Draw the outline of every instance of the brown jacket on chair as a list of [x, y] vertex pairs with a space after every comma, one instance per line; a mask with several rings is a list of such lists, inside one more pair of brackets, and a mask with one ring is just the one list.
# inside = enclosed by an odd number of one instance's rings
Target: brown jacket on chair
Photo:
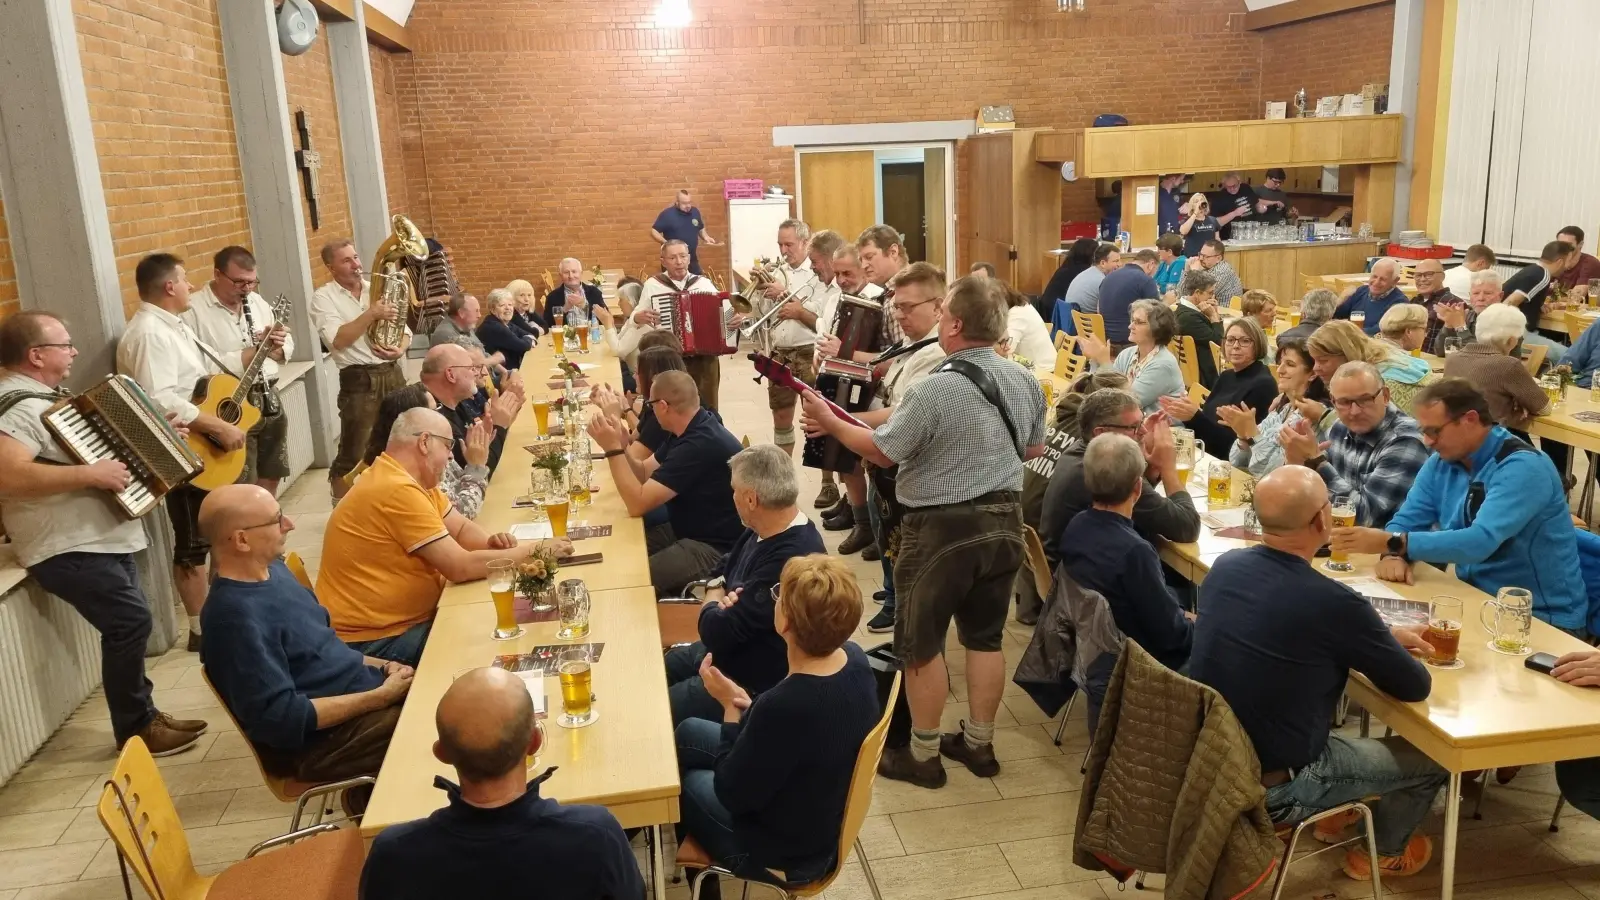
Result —
[[1252, 744], [1229, 707], [1215, 691], [1169, 670], [1129, 639], [1125, 645], [1108, 689], [1080, 800], [1074, 848], [1074, 863], [1093, 870], [1135, 869], [1166, 874], [1165, 897], [1181, 900], [1223, 900], [1270, 892], [1270, 877], [1282, 848], [1265, 808], [1258, 762]]

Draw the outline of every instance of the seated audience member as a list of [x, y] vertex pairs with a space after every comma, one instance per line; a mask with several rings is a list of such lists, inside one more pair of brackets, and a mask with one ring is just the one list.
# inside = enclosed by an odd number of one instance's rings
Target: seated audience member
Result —
[[668, 692], [674, 723], [693, 717], [717, 720], [721, 706], [704, 688], [699, 669], [706, 656], [714, 654], [719, 670], [754, 696], [761, 694], [782, 680], [787, 672], [786, 647], [773, 626], [773, 591], [789, 559], [827, 552], [819, 531], [797, 507], [799, 489], [791, 457], [775, 445], [763, 444], [741, 450], [728, 461], [735, 505], [745, 529], [731, 549], [712, 569], [699, 621], [699, 642], [666, 653]]
[[1409, 303], [1423, 307], [1427, 316], [1427, 327], [1421, 346], [1426, 352], [1436, 344], [1443, 322], [1439, 314], [1440, 308], [1446, 306], [1461, 306], [1465, 301], [1465, 294], [1458, 296], [1450, 292], [1446, 286], [1443, 266], [1437, 258], [1417, 261], [1413, 269], [1413, 277], [1416, 284], [1416, 293]]
[[505, 290], [512, 292], [514, 312], [512, 325], [518, 330], [536, 337], [542, 335], [545, 331], [536, 293], [531, 283], [523, 279], [514, 279], [505, 286]]
[[360, 896], [369, 900], [431, 900], [444, 897], [477, 898], [528, 896], [531, 891], [551, 900], [636, 900], [646, 893], [640, 869], [623, 829], [607, 808], [593, 805], [564, 805], [540, 796], [540, 785], [555, 772], [554, 767], [529, 781], [526, 761], [539, 751], [542, 742], [525, 682], [505, 670], [489, 667], [468, 671], [452, 682], [437, 705], [434, 757], [457, 770], [459, 786], [437, 776], [433, 784], [446, 792], [449, 804], [423, 819], [389, 826], [374, 839], [361, 876]]
[[1545, 303], [1550, 296], [1552, 287], [1569, 266], [1575, 263], [1578, 253], [1573, 245], [1558, 240], [1545, 244], [1539, 259], [1506, 278], [1502, 286], [1504, 297], [1503, 302], [1520, 310], [1525, 318], [1525, 343], [1542, 345], [1547, 348], [1546, 361], [1553, 366], [1562, 362], [1566, 348], [1563, 344], [1538, 333], [1539, 323], [1543, 315]]
[[[1191, 647], [1192, 623], [1166, 585], [1156, 548], [1132, 525], [1133, 510], [1144, 492], [1145, 455], [1138, 442], [1126, 435], [1108, 432], [1089, 441], [1080, 466], [1093, 505], [1072, 517], [1064, 529], [1058, 545], [1063, 569], [1080, 587], [1100, 593], [1106, 599], [1118, 629], [1170, 669], [1179, 670], [1186, 664]], [[1100, 698], [1090, 697], [1090, 722], [1097, 721]]]
[[1571, 244], [1575, 249], [1575, 255], [1557, 281], [1564, 291], [1580, 290], [1579, 297], [1587, 296], [1589, 281], [1600, 278], [1600, 259], [1583, 251], [1585, 234], [1580, 226], [1570, 225], [1561, 229], [1555, 240]]
[[476, 339], [475, 333], [480, 321], [480, 305], [477, 296], [463, 292], [453, 296], [447, 308], [446, 315], [429, 334], [429, 347], [447, 343], [454, 343], [458, 338], [465, 337]]
[[1278, 310], [1276, 298], [1268, 291], [1256, 289], [1249, 289], [1242, 296], [1240, 309], [1243, 314], [1256, 320], [1264, 332], [1269, 332], [1275, 327]]
[[[1486, 398], [1491, 420], [1505, 427], [1516, 437], [1531, 445], [1527, 429], [1532, 418], [1548, 412], [1549, 400], [1543, 389], [1516, 354], [1524, 335], [1522, 314], [1516, 310], [1503, 304], [1496, 304], [1485, 310], [1476, 320], [1477, 341], [1466, 345], [1446, 359], [1443, 377], [1464, 379]], [[1541, 438], [1541, 446], [1552, 459], [1558, 472], [1565, 473], [1568, 456], [1567, 445]]]
[[1487, 307], [1499, 303], [1502, 297], [1500, 274], [1496, 270], [1490, 269], [1471, 274], [1467, 296], [1468, 300], [1464, 303], [1440, 304], [1434, 308], [1440, 319], [1440, 329], [1429, 351], [1437, 356], [1446, 356], [1474, 340], [1476, 319]]
[[1335, 312], [1335, 319], [1348, 320], [1354, 312], [1364, 315], [1362, 330], [1370, 337], [1378, 334], [1381, 319], [1391, 306], [1408, 302], [1406, 295], [1397, 287], [1400, 277], [1399, 264], [1394, 260], [1382, 257], [1371, 267], [1367, 284], [1357, 288], [1344, 299]]
[[1093, 264], [1075, 277], [1065, 296], [1067, 304], [1084, 313], [1099, 313], [1100, 288], [1107, 275], [1121, 266], [1121, 254], [1116, 244], [1102, 243], [1096, 249], [1093, 256]]
[[1325, 386], [1315, 377], [1313, 361], [1302, 340], [1279, 343], [1278, 361], [1275, 370], [1275, 385], [1278, 393], [1269, 406], [1265, 417], [1258, 422], [1249, 408], [1223, 407], [1217, 410], [1218, 415], [1237, 435], [1229, 451], [1228, 462], [1259, 479], [1285, 463], [1279, 436], [1284, 426], [1308, 420], [1319, 443], [1325, 439], [1335, 420]]
[[[1592, 818], [1600, 819], [1600, 756], [1557, 762], [1554, 768], [1559, 790], [1568, 803]], [[1600, 650], [1584, 650], [1567, 653], [1560, 657], [1550, 674], [1561, 682], [1579, 687], [1592, 688], [1600, 687]]]
[[774, 627], [786, 645], [788, 675], [756, 698], [718, 669], [716, 656], [704, 659], [701, 672], [707, 692], [723, 707], [719, 720], [689, 719], [677, 724], [676, 739], [682, 787], [680, 834], [695, 839], [715, 862], [742, 878], [793, 886], [816, 881], [836, 865], [840, 834], [854, 768], [864, 740], [882, 715], [877, 683], [864, 652], [848, 640], [862, 616], [862, 600], [856, 580], [842, 559], [815, 555], [789, 560], [773, 593]]
[[743, 446], [711, 412], [701, 407], [694, 379], [685, 372], [664, 372], [653, 377], [650, 403], [662, 427], [672, 438], [661, 455], [653, 454], [640, 461], [626, 455], [624, 428], [617, 419], [604, 415], [592, 418], [587, 431], [604, 452], [618, 492], [631, 516], [640, 517], [661, 506], [668, 509], [670, 524], [652, 529], [647, 535], [652, 583], [660, 596], [675, 596], [688, 582], [704, 577], [731, 547], [743, 531], [733, 499], [728, 462]]
[[1416, 417], [1426, 441], [1435, 451], [1419, 471], [1398, 511], [1383, 528], [1336, 528], [1333, 538], [1334, 549], [1383, 554], [1376, 571], [1381, 579], [1412, 582], [1411, 562], [1454, 564], [1457, 577], [1492, 596], [1505, 586], [1525, 587], [1533, 594], [1534, 616], [1581, 638], [1587, 635], [1587, 595], [1580, 569], [1571, 515], [1561, 477], [1548, 458], [1494, 422], [1486, 397], [1464, 379], [1450, 378], [1429, 387], [1418, 396]]
[[[653, 404], [646, 402], [653, 379], [666, 371], [686, 372], [675, 338], [672, 346], [660, 345], [640, 350], [637, 364], [639, 397], [633, 402], [616, 390], [601, 384], [591, 394], [591, 401], [603, 412], [619, 419], [630, 431], [627, 452], [630, 457], [641, 461], [660, 449], [670, 437], [665, 431], [656, 417]], [[665, 332], [654, 332], [668, 336]]]
[[1589, 327], [1582, 332], [1563, 357], [1562, 364], [1569, 367], [1577, 384], [1582, 387], [1592, 387], [1596, 369], [1600, 369], [1600, 329]]
[[1212, 276], [1215, 284], [1215, 295], [1224, 305], [1234, 297], [1242, 297], [1244, 287], [1235, 269], [1224, 259], [1225, 245], [1219, 240], [1213, 239], [1205, 242], [1197, 254], [1189, 254], [1189, 260], [1186, 264], [1188, 273], [1203, 272]]
[[1218, 305], [1215, 279], [1210, 273], [1192, 269], [1183, 276], [1179, 291], [1181, 296], [1174, 310], [1177, 324], [1176, 337], [1189, 336], [1195, 345], [1198, 377], [1201, 385], [1209, 389], [1215, 385], [1218, 375], [1215, 357], [1210, 347], [1213, 343], [1220, 349], [1223, 345], [1223, 318]]
[[1210, 204], [1204, 194], [1196, 193], [1186, 205], [1187, 209], [1185, 220], [1180, 224], [1178, 233], [1184, 241], [1183, 250], [1185, 256], [1192, 259], [1204, 253], [1204, 245], [1216, 238], [1220, 226], [1217, 218], [1211, 215]]
[[487, 353], [498, 353], [502, 355], [505, 367], [511, 371], [521, 367], [523, 357], [534, 345], [536, 336], [513, 326], [515, 312], [511, 293], [503, 288], [495, 288], [487, 294], [487, 314], [479, 324], [476, 333]]
[[606, 304], [600, 286], [583, 281], [583, 267], [579, 260], [569, 257], [562, 260], [558, 267], [560, 282], [544, 299], [544, 325], [551, 328], [565, 324], [565, 315], [568, 309], [581, 307], [586, 315], [591, 315], [596, 307], [605, 308]]
[[1105, 342], [1087, 335], [1078, 337], [1079, 349], [1096, 370], [1109, 368], [1129, 377], [1131, 391], [1139, 400], [1143, 413], [1148, 414], [1158, 410], [1161, 396], [1184, 396], [1185, 388], [1177, 360], [1167, 346], [1174, 336], [1177, 322], [1173, 312], [1159, 301], [1138, 301], [1131, 310], [1128, 337], [1131, 345], [1113, 357], [1110, 346]]
[[997, 278], [997, 272], [994, 266], [987, 262], [975, 262], [969, 268], [969, 274], [974, 275], [981, 275], [988, 278]]
[[269, 492], [252, 484], [234, 484], [212, 491], [201, 504], [200, 524], [211, 543], [215, 576], [203, 611], [201, 658], [205, 673], [271, 775], [320, 784], [378, 773], [414, 673], [409, 666], [368, 657], [340, 641], [329, 623], [329, 614], [280, 560], [288, 533], [295, 527]]
[[1121, 266], [1106, 275], [1099, 288], [1099, 310], [1103, 318], [1107, 336], [1111, 341], [1115, 350], [1124, 349], [1129, 343], [1125, 338], [1133, 303], [1142, 300], [1160, 300], [1160, 293], [1153, 278], [1158, 262], [1157, 253], [1147, 248], [1123, 258]]
[[[1449, 774], [1399, 736], [1377, 739], [1349, 738], [1329, 730], [1351, 669], [1360, 672], [1379, 690], [1405, 703], [1426, 700], [1432, 685], [1427, 668], [1408, 651], [1430, 649], [1422, 639], [1423, 626], [1386, 627], [1371, 603], [1352, 589], [1312, 568], [1316, 551], [1328, 540], [1331, 524], [1329, 492], [1313, 471], [1293, 465], [1277, 469], [1258, 482], [1254, 497], [1264, 543], [1227, 552], [1216, 561], [1202, 584], [1188, 675], [1216, 689], [1233, 709], [1259, 756], [1267, 810], [1276, 824], [1292, 824], [1320, 811], [1377, 793], [1381, 798], [1371, 811], [1382, 877], [1415, 875], [1431, 858], [1431, 839], [1416, 833]], [[1368, 880], [1371, 862], [1363, 845], [1345, 853], [1341, 867], [1350, 878]], [[1334, 843], [1353, 820], [1335, 818], [1317, 824], [1318, 836]]]
[[1090, 238], [1081, 238], [1074, 241], [1063, 256], [1061, 263], [1051, 277], [1041, 297], [1044, 308], [1041, 312], [1041, 318], [1048, 314], [1052, 327], [1052, 338], [1057, 331], [1066, 331], [1070, 334], [1074, 334], [1066, 301], [1066, 293], [1077, 275], [1093, 265], [1094, 254], [1100, 245], [1098, 241]]
[[522, 396], [507, 389], [481, 409], [474, 404], [481, 387], [477, 380], [484, 369], [472, 352], [461, 346], [453, 343], [431, 347], [424, 358], [419, 378], [420, 382], [437, 403], [437, 411], [445, 420], [454, 442], [453, 456], [457, 464], [465, 467], [469, 462], [465, 455], [466, 438], [472, 425], [486, 415], [490, 419], [494, 432], [491, 442], [487, 465], [491, 474], [497, 467], [503, 449], [507, 431], [514, 422], [522, 406]]
[[1445, 288], [1457, 297], [1466, 297], [1470, 290], [1471, 275], [1481, 271], [1493, 271], [1497, 261], [1494, 251], [1486, 245], [1474, 244], [1465, 249], [1463, 263], [1446, 271], [1444, 278]]
[[1320, 443], [1311, 423], [1304, 420], [1283, 426], [1279, 436], [1287, 465], [1306, 466], [1321, 475], [1331, 495], [1352, 501], [1358, 525], [1383, 529], [1404, 500], [1416, 474], [1429, 455], [1416, 421], [1389, 402], [1388, 390], [1375, 367], [1365, 362], [1350, 362], [1341, 366], [1328, 382], [1331, 401], [1339, 420], [1329, 431], [1327, 440]]
[[1378, 339], [1407, 354], [1422, 350], [1426, 345], [1429, 329], [1429, 314], [1426, 307], [1414, 303], [1402, 303], [1391, 307], [1380, 319]]
[[[482, 504], [489, 476], [487, 461], [494, 432], [493, 424], [485, 417], [474, 421], [468, 429], [462, 450], [468, 464], [464, 468], [451, 457], [438, 485], [454, 507], [469, 519], [476, 519]], [[384, 452], [390, 432], [396, 419], [407, 410], [420, 407], [437, 411], [437, 400], [419, 383], [408, 385], [385, 396], [382, 400], [360, 468], [364, 471]]]
[[1247, 415], [1258, 422], [1265, 418], [1277, 390], [1273, 374], [1263, 361], [1268, 349], [1268, 339], [1255, 319], [1245, 316], [1233, 320], [1227, 325], [1223, 348], [1224, 361], [1229, 368], [1220, 374], [1204, 405], [1198, 406], [1186, 395], [1161, 398], [1160, 408], [1174, 419], [1187, 425], [1204, 444], [1208, 453], [1219, 459], [1226, 459], [1237, 435], [1230, 422], [1235, 413]]
[[[416, 665], [426, 641], [444, 585], [482, 579], [491, 560], [524, 556], [534, 545], [505, 533], [490, 535], [453, 508], [438, 486], [449, 459], [450, 432], [440, 412], [416, 407], [397, 416], [385, 448], [336, 507], [328, 519], [316, 592], [341, 639], [367, 655]], [[560, 555], [571, 553], [571, 542], [561, 539], [543, 542]]]
[[1056, 352], [1050, 335], [1049, 328], [1025, 295], [1005, 285], [1005, 297], [1008, 308], [1006, 338], [1009, 342], [1009, 352], [1012, 357], [1020, 356], [1029, 360], [1033, 367], [1048, 369], [1053, 366]]
[[1373, 364], [1379, 372], [1394, 404], [1408, 415], [1412, 399], [1422, 386], [1437, 379], [1426, 361], [1412, 356], [1383, 341], [1369, 338], [1356, 326], [1346, 321], [1334, 321], [1321, 326], [1308, 341], [1308, 348], [1315, 362], [1317, 375], [1327, 384], [1335, 371], [1347, 362], [1362, 361]]
[[1312, 334], [1322, 325], [1331, 320], [1338, 303], [1338, 298], [1332, 291], [1324, 288], [1317, 288], [1306, 292], [1301, 301], [1300, 308], [1301, 322], [1278, 333], [1277, 342], [1280, 347], [1287, 342], [1297, 340], [1303, 343], [1309, 340]]
[[1171, 295], [1175, 298], [1179, 282], [1183, 274], [1186, 261], [1183, 236], [1174, 233], [1161, 235], [1157, 242], [1158, 266], [1153, 278], [1163, 299]]
[[1176, 450], [1166, 415], [1158, 413], [1143, 419], [1136, 397], [1125, 390], [1107, 388], [1096, 391], [1081, 400], [1075, 420], [1079, 439], [1062, 452], [1043, 495], [1038, 531], [1047, 559], [1052, 568], [1061, 560], [1061, 535], [1074, 518], [1094, 504], [1084, 476], [1083, 461], [1088, 443], [1101, 434], [1122, 434], [1140, 439], [1146, 450], [1145, 486], [1131, 512], [1133, 527], [1153, 546], [1159, 538], [1184, 543], [1196, 540], [1200, 531], [1199, 516], [1176, 467]]

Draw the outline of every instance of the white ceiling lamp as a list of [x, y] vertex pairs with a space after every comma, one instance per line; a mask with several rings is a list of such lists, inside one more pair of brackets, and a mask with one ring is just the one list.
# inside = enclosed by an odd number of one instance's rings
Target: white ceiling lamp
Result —
[[1085, 8], [1085, 0], [1057, 0], [1058, 6], [1058, 12], [1083, 12]]
[[654, 18], [655, 25], [659, 28], [682, 28], [687, 27], [693, 22], [693, 16], [688, 0], [660, 0], [657, 6]]

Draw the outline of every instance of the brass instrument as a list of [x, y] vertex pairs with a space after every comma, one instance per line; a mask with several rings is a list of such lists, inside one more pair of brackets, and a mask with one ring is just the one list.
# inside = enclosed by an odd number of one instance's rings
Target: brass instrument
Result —
[[399, 314], [392, 319], [379, 319], [370, 325], [366, 334], [372, 347], [400, 349], [404, 346], [406, 328], [413, 319], [422, 325], [424, 318], [423, 301], [406, 267], [406, 262], [419, 263], [429, 255], [428, 247], [419, 229], [405, 216], [396, 214], [391, 217], [391, 234], [378, 249], [369, 270], [372, 274], [369, 294], [372, 303], [386, 303]]
[[764, 258], [757, 258], [750, 272], [745, 289], [730, 297], [735, 312], [749, 316], [763, 314], [766, 302], [764, 290], [768, 284], [779, 284], [787, 294], [789, 287], [789, 279], [783, 268], [777, 261]]

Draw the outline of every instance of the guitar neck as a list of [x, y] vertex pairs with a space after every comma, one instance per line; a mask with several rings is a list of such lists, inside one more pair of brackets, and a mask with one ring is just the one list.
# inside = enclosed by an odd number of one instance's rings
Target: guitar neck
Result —
[[811, 386], [795, 377], [791, 371], [781, 363], [761, 353], [752, 353], [751, 358], [757, 360], [759, 372], [776, 383], [799, 394], [812, 394], [821, 399], [838, 418], [855, 426], [870, 429], [871, 427], [855, 417], [849, 412], [818, 392]]
[[246, 399], [268, 357], [266, 350], [273, 329], [268, 328], [261, 340], [256, 346], [252, 360], [240, 377], [239, 385], [233, 395], [234, 402], [243, 403]]

